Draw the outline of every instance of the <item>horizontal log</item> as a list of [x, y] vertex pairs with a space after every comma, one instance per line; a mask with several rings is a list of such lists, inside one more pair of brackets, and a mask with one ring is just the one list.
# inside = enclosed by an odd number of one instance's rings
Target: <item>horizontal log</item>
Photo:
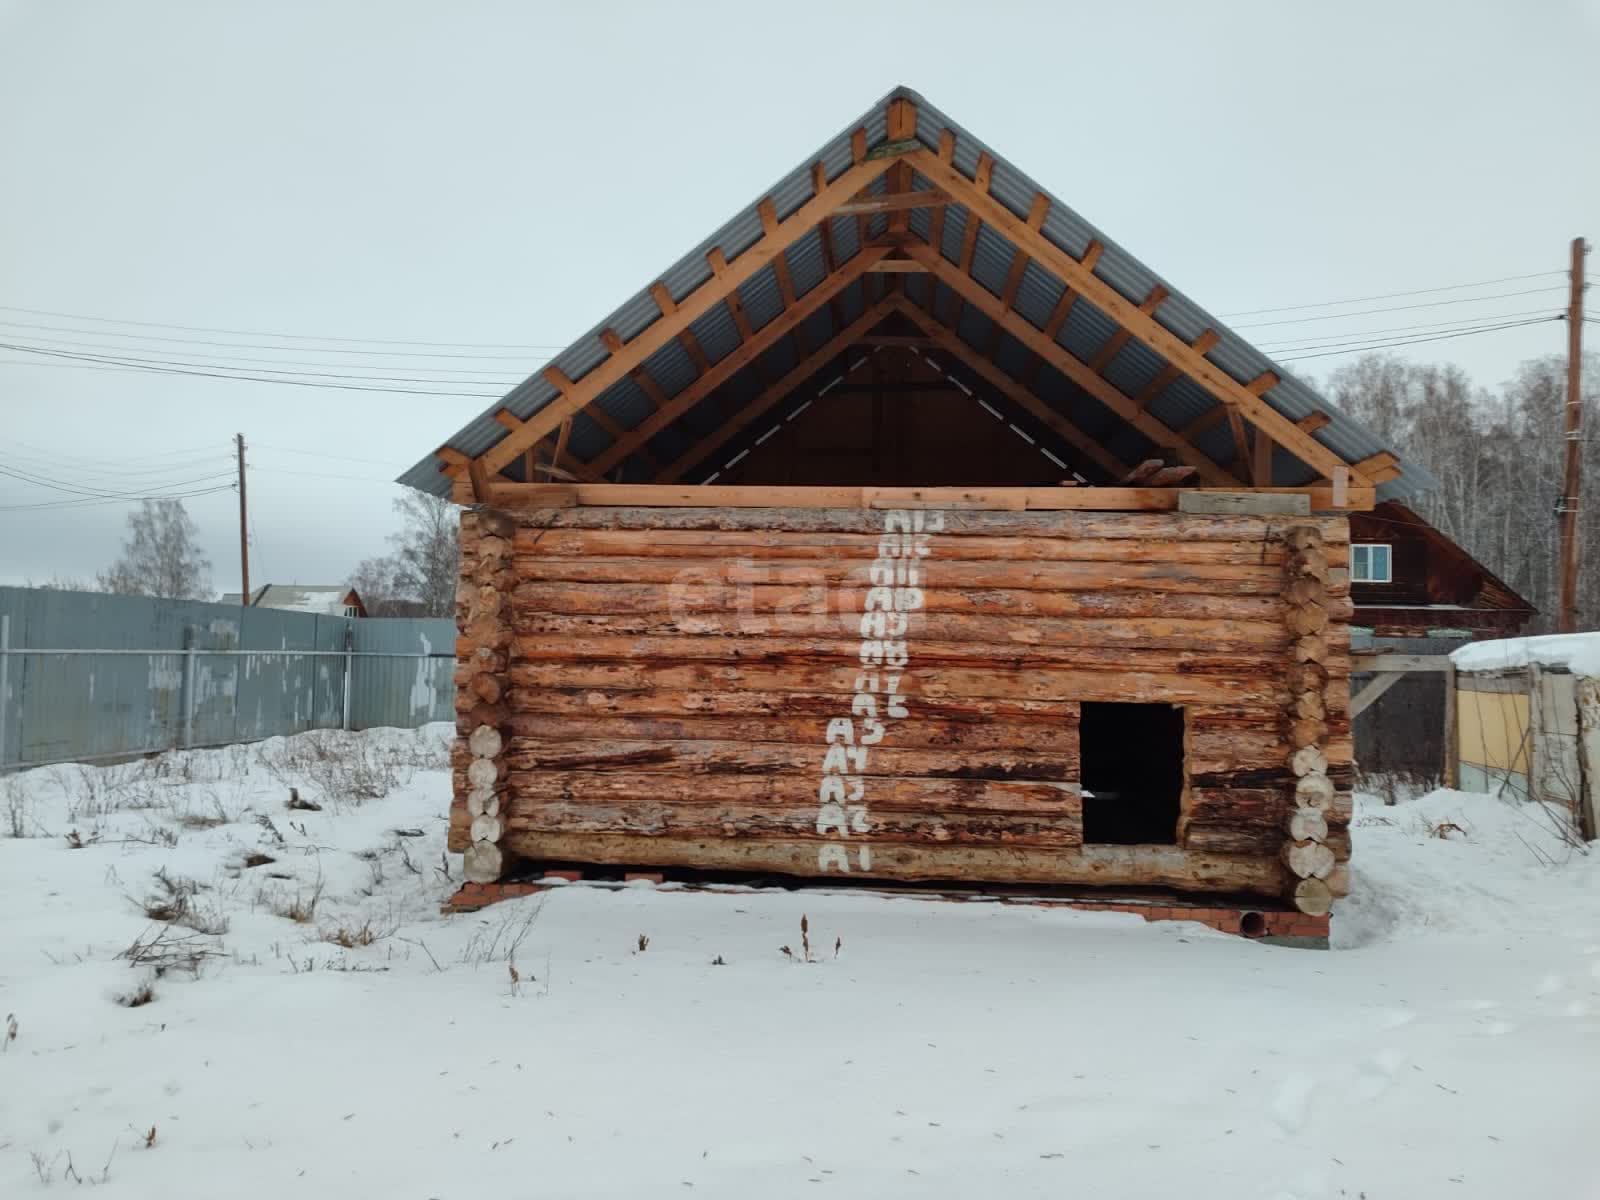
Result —
[[[1281, 545], [1282, 518], [1128, 513], [947, 511], [936, 537], [1004, 536], [1079, 539], [1098, 538], [1193, 542], [1211, 539]], [[521, 550], [543, 529], [710, 530], [806, 533], [821, 532], [883, 534], [886, 524], [885, 513], [852, 509], [740, 508], [699, 507], [645, 508], [620, 506], [573, 509], [562, 513], [516, 514], [520, 527], [514, 545]], [[1334, 516], [1317, 522], [1329, 547], [1349, 544], [1348, 521]]]
[[[584, 584], [552, 582], [520, 584], [516, 591], [517, 613], [510, 618], [515, 625], [527, 614], [673, 614], [680, 618], [699, 613], [716, 613], [805, 617], [863, 613], [867, 588], [831, 588], [823, 583], [787, 585], [700, 585], [674, 588], [669, 584]], [[1143, 590], [1054, 592], [1034, 590], [923, 588], [924, 612], [937, 613], [1044, 617], [1184, 617], [1282, 622], [1283, 602], [1275, 595], [1223, 595], [1212, 592], [1168, 592], [1153, 586]]]
[[1284, 835], [1280, 828], [1272, 828], [1256, 825], [1194, 823], [1186, 827], [1179, 842], [1189, 850], [1262, 856], [1274, 854], [1283, 841]]
[[[1280, 620], [1209, 619], [1159, 616], [1118, 618], [1036, 618], [1020, 620], [1007, 616], [918, 612], [909, 615], [907, 637], [919, 643], [925, 640], [1024, 646], [1103, 646], [1109, 644], [1136, 646], [1228, 650], [1247, 647], [1283, 652], [1290, 639]], [[860, 639], [860, 612], [827, 616], [798, 613], [767, 619], [736, 613], [557, 614], [532, 611], [515, 614], [514, 627], [522, 639], [539, 638], [545, 645], [539, 652], [524, 647], [523, 653], [543, 657], [557, 652], [564, 643], [576, 646], [590, 639], [673, 639], [699, 637], [757, 641], [768, 637]]]
[[[973, 589], [1070, 591], [1151, 590], [1174, 594], [1282, 596], [1282, 574], [1276, 566], [1253, 564], [1135, 562], [1028, 562], [976, 561], [929, 558], [912, 562], [922, 590]], [[823, 559], [803, 566], [772, 567], [757, 563], [649, 558], [583, 559], [519, 555], [514, 562], [519, 579], [527, 583], [657, 584], [677, 591], [719, 593], [729, 587], [770, 584], [867, 591], [872, 560]]]
[[[516, 782], [525, 782], [539, 772], [610, 771], [746, 776], [787, 773], [807, 779], [812, 786], [828, 751], [820, 724], [812, 724], [806, 741], [793, 743], [772, 742], [567, 739], [552, 741], [514, 736], [505, 754]], [[890, 723], [881, 743], [855, 747], [861, 758], [851, 763], [851, 775], [938, 779], [1011, 780], [1075, 782], [1080, 774], [1076, 749], [1049, 754], [1012, 750], [948, 750], [910, 749], [897, 746], [895, 735], [906, 722]]]
[[[984, 668], [914, 665], [902, 675], [901, 691], [913, 705], [922, 700], [986, 698], [1044, 701], [1050, 700], [1183, 703], [1250, 703], [1283, 706], [1287, 698], [1281, 683], [1270, 675], [1251, 677], [1182, 674], [1175, 671], [1021, 668], [997, 663]], [[591, 688], [634, 691], [805, 692], [853, 696], [864, 669], [857, 665], [671, 664], [592, 662], [515, 662], [509, 670], [515, 693], [547, 688]]]
[[[849, 711], [848, 698], [842, 707], [839, 693], [785, 690], [766, 692], [711, 690], [615, 690], [590, 687], [513, 689], [509, 704], [514, 713], [531, 714], [674, 717], [692, 715], [808, 717], [825, 721]], [[952, 722], [1001, 722], [1049, 719], [1066, 712], [1068, 702], [972, 697], [923, 697], [913, 705], [918, 719]], [[1271, 719], [1272, 705], [1259, 706], [1264, 719]]]
[[[548, 637], [518, 637], [512, 648], [519, 665], [601, 663], [618, 660], [662, 666], [673, 663], [711, 663], [741, 670], [744, 666], [837, 663], [860, 665], [863, 641], [858, 628], [854, 637], [737, 639], [716, 637], [555, 639]], [[934, 665], [1055, 666], [1084, 669], [1145, 670], [1211, 675], [1249, 675], [1274, 672], [1285, 664], [1281, 653], [1220, 653], [1200, 650], [1110, 646], [1053, 646], [934, 641], [910, 633], [903, 641], [911, 663], [918, 667]]]
[[[725, 741], [743, 744], [778, 743], [818, 744], [830, 717], [781, 714], [748, 717], [733, 715], [622, 716], [515, 713], [509, 721], [512, 737], [554, 742], [581, 739], [652, 742], [697, 741]], [[1028, 749], [1041, 754], [1077, 753], [1078, 741], [1076, 705], [1054, 705], [1048, 714], [991, 721], [935, 719], [923, 710], [915, 720], [897, 721], [885, 736], [885, 744], [902, 749], [946, 749], [964, 752]]]
[[[636, 530], [552, 530], [526, 532], [516, 540], [518, 556], [593, 559], [648, 559], [785, 561], [870, 561], [878, 556], [884, 533], [789, 533], [766, 531]], [[1179, 541], [1171, 540], [968, 535], [954, 538], [935, 533], [921, 540], [922, 558], [940, 561], [1095, 561], [1281, 565], [1285, 552], [1280, 544], [1248, 539]]]
[[519, 854], [537, 861], [690, 868], [822, 878], [835, 882], [872, 879], [1082, 885], [1104, 887], [1161, 887], [1190, 892], [1280, 896], [1287, 886], [1282, 866], [1275, 857], [1204, 853], [1176, 847], [1091, 845], [1068, 850], [1015, 847], [869, 844], [870, 865], [862, 868], [859, 842], [848, 846], [848, 874], [838, 871], [836, 857], [826, 870], [818, 861], [827, 839], [787, 839], [652, 837], [623, 834], [541, 834], [508, 830], [503, 843]]

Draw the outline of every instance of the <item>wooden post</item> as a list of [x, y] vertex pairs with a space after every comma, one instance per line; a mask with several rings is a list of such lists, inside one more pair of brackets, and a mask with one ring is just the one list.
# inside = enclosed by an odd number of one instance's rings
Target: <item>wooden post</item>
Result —
[[1445, 701], [1444, 712], [1442, 782], [1446, 788], [1456, 788], [1458, 784], [1459, 758], [1457, 721], [1456, 669], [1452, 662], [1444, 670]]
[[1577, 631], [1577, 594], [1580, 563], [1578, 529], [1581, 486], [1581, 441], [1582, 409], [1581, 374], [1585, 241], [1580, 236], [1571, 243], [1570, 296], [1567, 315], [1568, 333], [1568, 354], [1565, 414], [1565, 456], [1563, 495], [1560, 510], [1560, 579], [1559, 630], [1568, 633]]
[[463, 850], [463, 871], [468, 882], [486, 883], [501, 879], [510, 865], [510, 857], [503, 849], [504, 822], [502, 817], [507, 769], [504, 757], [510, 729], [507, 688], [512, 635], [510, 613], [516, 577], [510, 562], [514, 523], [504, 514], [485, 509], [462, 515], [461, 580], [457, 593], [457, 753], [453, 756], [455, 804], [463, 807], [468, 838]]
[[242, 433], [236, 435], [240, 533], [241, 579], [241, 606], [247, 607], [251, 604], [248, 555], [246, 478], [245, 467], [245, 443]]

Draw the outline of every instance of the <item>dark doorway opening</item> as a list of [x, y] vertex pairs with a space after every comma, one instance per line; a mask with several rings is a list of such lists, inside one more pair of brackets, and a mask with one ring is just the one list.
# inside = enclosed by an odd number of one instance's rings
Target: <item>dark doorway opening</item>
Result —
[[1175, 844], [1184, 778], [1183, 748], [1184, 720], [1182, 707], [1164, 704], [1085, 702], [1080, 705], [1081, 780], [1083, 789], [1083, 839], [1085, 843], [1136, 844]]

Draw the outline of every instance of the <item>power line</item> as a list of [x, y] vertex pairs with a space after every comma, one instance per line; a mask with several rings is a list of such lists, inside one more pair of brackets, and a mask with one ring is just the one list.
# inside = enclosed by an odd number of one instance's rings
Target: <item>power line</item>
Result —
[[[51, 338], [31, 339], [27, 345], [61, 349], [78, 349], [98, 354], [130, 358], [134, 361], [230, 369], [237, 363], [261, 365], [270, 373], [305, 373], [278, 369], [295, 367], [332, 368], [352, 368], [363, 371], [380, 371], [388, 369], [422, 371], [434, 374], [492, 376], [482, 380], [462, 379], [461, 383], [515, 383], [526, 377], [525, 373], [454, 367], [434, 367], [412, 364], [368, 363], [332, 363], [301, 359], [288, 359], [222, 354], [196, 354], [180, 350], [167, 350], [168, 355], [184, 355], [184, 358], [131, 358], [136, 354], [156, 349], [142, 346], [129, 347]], [[340, 377], [367, 378], [425, 382], [457, 382], [452, 380], [421, 380], [405, 376], [374, 375], [348, 376], [329, 370], [310, 373]], [[313, 349], [310, 353], [324, 353]]]
[[1540, 294], [1566, 290], [1560, 286], [1530, 289], [1449, 300], [1430, 301], [1411, 304], [1320, 315], [1249, 323], [1235, 327], [1240, 329], [1257, 328], [1280, 325], [1309, 323], [1315, 321], [1334, 320], [1350, 317], [1469, 303], [1520, 296]]
[[[520, 381], [520, 377], [507, 377], [497, 380], [440, 380], [414, 376], [378, 374], [352, 374], [334, 370], [316, 371], [304, 371], [266, 367], [250, 369], [271, 375], [387, 382], [458, 383], [464, 386], [474, 385], [504, 387], [507, 383]], [[95, 361], [137, 365], [151, 365], [174, 368], [192, 368], [228, 371], [246, 369], [236, 368], [227, 362], [195, 361], [180, 359], [138, 357], [124, 354], [110, 355], [99, 353], [88, 353], [80, 356]], [[0, 343], [7, 348], [28, 353], [65, 355], [69, 352], [29, 344], [14, 343]]]
[[[7, 328], [75, 334], [93, 337], [111, 337], [129, 340], [209, 346], [238, 349], [257, 349], [284, 352], [300, 351], [309, 353], [355, 355], [370, 357], [456, 359], [491, 361], [527, 361], [526, 353], [500, 354], [355, 349], [347, 347], [279, 345], [169, 336], [12, 321], [0, 319], [0, 325]], [[566, 347], [550, 345], [528, 347], [538, 351], [558, 351]]]
[[[19, 467], [0, 464], [0, 474], [32, 485], [91, 498], [118, 499], [151, 494], [159, 494], [158, 488], [127, 491], [112, 491], [79, 487], [46, 477]], [[228, 473], [223, 472], [165, 485], [160, 491], [186, 487], [209, 482], [218, 478], [227, 477]]]
[[13, 511], [51, 509], [70, 509], [117, 504], [141, 503], [146, 500], [179, 500], [196, 498], [233, 490], [233, 484], [181, 493], [173, 493], [144, 496], [112, 497], [95, 499], [89, 498], [10, 505], [0, 505], [0, 511]]
[[1403, 346], [1470, 336], [1507, 329], [1546, 323], [1559, 317], [1514, 322], [1491, 326], [1354, 346], [1347, 349], [1325, 349], [1318, 352], [1283, 356], [1282, 361], [1291, 362], [1330, 356], [1357, 353], [1369, 350], [1397, 348]]
[[1221, 319], [1318, 308], [1333, 307], [1347, 304], [1406, 297], [1447, 291], [1460, 290], [1565, 274], [1562, 270], [1554, 270], [1502, 277], [1470, 283], [1457, 284], [1372, 295], [1339, 300], [1273, 307], [1219, 314]]
[[0, 311], [19, 312], [32, 315], [95, 323], [131, 325], [144, 328], [173, 329], [188, 332], [219, 333], [234, 336], [276, 338], [290, 340], [379, 345], [421, 346], [450, 349], [523, 350], [561, 350], [566, 346], [542, 344], [441, 342], [400, 339], [385, 339], [299, 334], [288, 334], [255, 330], [245, 330], [105, 317], [0, 304]]
[[1300, 348], [1323, 342], [1336, 342], [1343, 338], [1366, 338], [1450, 327], [1466, 328], [1472, 325], [1535, 316], [1548, 316], [1553, 310], [1540, 308], [1469, 318], [1459, 317], [1441, 321], [1363, 330], [1353, 330], [1319, 335], [1305, 334], [1276, 341], [1263, 341], [1252, 343], [1264, 352], [1274, 348]]
[[[1414, 337], [1423, 338], [1423, 334], [1406, 334], [1387, 337], [1354, 337], [1341, 341], [1330, 341], [1322, 339], [1282, 346], [1271, 353], [1276, 355], [1291, 354], [1303, 351], [1330, 350], [1345, 347], [1361, 348], [1370, 345], [1380, 345], [1389, 341], [1407, 341]], [[1498, 329], [1523, 324], [1535, 324], [1562, 319], [1562, 314], [1547, 311], [1528, 321], [1504, 321], [1493, 323], [1479, 322], [1452, 326], [1439, 332], [1447, 334], [1461, 334]]]
[[471, 392], [395, 387], [367, 386], [362, 384], [317, 382], [300, 379], [281, 379], [263, 375], [187, 369], [168, 366], [145, 365], [133, 360], [116, 359], [70, 352], [38, 349], [0, 342], [0, 349], [15, 350], [85, 363], [117, 367], [150, 373], [234, 380], [336, 390], [478, 399], [494, 399], [504, 394], [504, 389], [487, 392]]

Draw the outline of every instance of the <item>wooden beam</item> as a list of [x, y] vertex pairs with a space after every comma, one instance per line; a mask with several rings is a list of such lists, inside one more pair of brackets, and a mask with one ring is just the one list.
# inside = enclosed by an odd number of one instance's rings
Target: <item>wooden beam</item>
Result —
[[[931, 245], [942, 253], [946, 210], [944, 205], [935, 208], [930, 217], [929, 241]], [[942, 160], [948, 162], [952, 161], [955, 147], [955, 134], [947, 128], [941, 131], [938, 154]]]
[[[1066, 286], [1042, 328], [1043, 332], [1051, 341], [1055, 341], [1068, 319], [1079, 295], [1072, 287]], [[1087, 270], [1093, 270], [1104, 250], [1103, 244], [1097, 240], [1091, 240], [1079, 262]], [[1033, 355], [1024, 374], [1025, 380], [1031, 387], [1043, 365], [1043, 360]]]
[[880, 334], [860, 337], [855, 340], [855, 344], [865, 346], [875, 346], [921, 348], [935, 347], [940, 343], [936, 338], [924, 335], [884, 335]]
[[864, 275], [870, 266], [889, 252], [886, 248], [870, 248], [860, 252], [798, 300], [797, 304], [756, 331], [755, 335], [714, 365], [710, 371], [695, 380], [633, 430], [626, 441], [616, 444], [594, 460], [590, 466], [603, 473], [622, 460], [757, 358], [813, 312]]
[[659, 473], [654, 482], [661, 484], [676, 483], [689, 470], [826, 366], [830, 360], [848, 349], [857, 337], [879, 323], [893, 310], [899, 294], [892, 294], [869, 308], [853, 322], [800, 362], [743, 409], [697, 442]]
[[[968, 205], [965, 217], [966, 221], [958, 267], [962, 274], [970, 274], [978, 235], [982, 223], [976, 210]], [[977, 164], [975, 181], [968, 185], [987, 195], [995, 160], [985, 151], [980, 156]], [[954, 165], [940, 163], [946, 170], [959, 174]], [[965, 176], [961, 176], [965, 184]]]
[[1126, 485], [1139, 485], [1145, 483], [1163, 469], [1165, 463], [1159, 458], [1145, 459], [1127, 473], [1120, 482]]
[[[1176, 381], [1184, 373], [1176, 366], [1168, 362], [1157, 374], [1134, 398], [1134, 403], [1141, 409], [1147, 408], [1170, 384]], [[1214, 330], [1206, 329], [1190, 345], [1199, 352], [1203, 354], [1216, 345], [1220, 339]]]
[[1252, 453], [1250, 471], [1250, 478], [1254, 486], [1270, 486], [1272, 482], [1272, 473], [1274, 444], [1271, 438], [1257, 425], [1252, 431]]
[[1308, 434], [1314, 433], [1332, 422], [1332, 417], [1326, 412], [1319, 410], [1313, 412], [1302, 418], [1297, 422], [1298, 426]]
[[1399, 456], [1387, 451], [1381, 451], [1352, 465], [1352, 472], [1371, 478], [1374, 482], [1381, 483], [1397, 477], [1402, 473]]
[[964, 299], [1004, 326], [1011, 335], [1155, 443], [1169, 449], [1195, 468], [1207, 483], [1238, 488], [1242, 481], [1194, 447], [1177, 432], [1135, 408], [1130, 399], [1014, 311], [1003, 311], [997, 297], [977, 282], [935, 255], [924, 245], [906, 248], [907, 253], [927, 263], [931, 272]]
[[952, 197], [937, 189], [888, 192], [855, 198], [834, 209], [833, 215], [842, 216], [879, 213], [920, 208], [941, 207], [954, 202]]
[[[569, 473], [572, 477], [587, 481], [600, 481], [604, 478], [599, 473], [591, 471], [586, 464], [573, 460], [562, 468]], [[503, 408], [494, 413], [494, 420], [510, 432], [519, 432], [526, 423], [507, 409]], [[524, 454], [534, 453], [538, 448], [537, 443]], [[554, 460], [558, 466], [562, 466], [558, 457]], [[565, 421], [561, 428], [568, 428]], [[492, 481], [494, 476], [488, 476]], [[524, 467], [528, 465], [525, 460]], [[564, 450], [564, 445], [560, 448]]]
[[[1118, 329], [1107, 341], [1089, 362], [1090, 368], [1101, 374], [1132, 336], [1127, 327]], [[1139, 311], [1148, 314], [1153, 314], [1169, 295], [1169, 291], [1162, 284], [1156, 284], [1139, 307]]]
[[963, 341], [955, 331], [938, 323], [935, 317], [906, 298], [901, 298], [900, 311], [924, 328], [940, 347], [956, 357], [1008, 399], [1030, 413], [1114, 479], [1126, 473], [1127, 466], [1069, 420], [1046, 404], [1025, 386], [1005, 373], [997, 364]]
[[[785, 251], [774, 256], [772, 264], [785, 310], [792, 308], [795, 304], [797, 296]], [[763, 227], [764, 235], [770, 237], [780, 227], [775, 207], [770, 197], [760, 201], [756, 209]], [[803, 356], [808, 348], [808, 341], [802, 324], [797, 324], [792, 332], [798, 354]], [[891, 170], [897, 169], [898, 163]]]
[[[1219, 399], [1233, 399], [1252, 422], [1267, 429], [1277, 443], [1313, 467], [1327, 474], [1344, 463], [1334, 454], [1205, 357], [1094, 274], [1082, 270], [1080, 262], [1028, 226], [988, 193], [987, 178], [982, 186], [924, 148], [908, 155], [908, 162], [932, 182], [958, 198], [973, 216], [981, 219], [1017, 245], [1024, 245], [1036, 260], [1167, 360], [1173, 362]], [[1365, 485], [1364, 475], [1356, 481]]]
[[[1003, 307], [1007, 310], [1011, 310], [1023, 279], [1029, 259], [1028, 254], [1019, 247], [1014, 251], [1000, 295]], [[1036, 231], [1042, 226], [1050, 206], [1050, 199], [1041, 191], [1035, 193], [1027, 220], [1028, 226]], [[998, 324], [992, 328], [988, 347], [985, 352], [987, 357], [993, 359], [999, 348], [1002, 331]]]
[[1224, 406], [1234, 446], [1234, 473], [1254, 483], [1250, 475], [1250, 463], [1249, 446], [1246, 425], [1237, 405], [1229, 404]]
[[902, 259], [883, 259], [873, 265], [871, 269], [871, 273], [886, 274], [912, 274], [923, 273], [927, 270], [922, 264], [912, 260]]
[[1376, 672], [1383, 673], [1428, 673], [1448, 671], [1451, 667], [1451, 661], [1448, 655], [1425, 655], [1382, 652], [1370, 653], [1352, 653], [1351, 672], [1356, 673]]
[[496, 473], [528, 447], [558, 426], [561, 420], [589, 403], [723, 299], [735, 287], [754, 276], [817, 224], [835, 205], [869, 184], [893, 164], [893, 157], [879, 157], [858, 162], [846, 170], [732, 262], [728, 274], [719, 280], [714, 278], [679, 301], [675, 312], [651, 324], [621, 351], [602, 362], [575, 384], [573, 389], [534, 415], [521, 431], [508, 436], [481, 455], [486, 468]]
[[[817, 226], [823, 257], [824, 275], [832, 274], [838, 265], [831, 219], [824, 216]], [[835, 330], [847, 324], [841, 298], [836, 295], [828, 302]], [[820, 161], [812, 165], [812, 182], [814, 191], [819, 193], [826, 185], [826, 169]]]
[[1384, 673], [1376, 675], [1358, 692], [1351, 695], [1348, 704], [1348, 716], [1352, 721], [1403, 678], [1403, 673]]
[[909, 99], [902, 97], [892, 101], [889, 106], [886, 125], [887, 139], [892, 142], [908, 140], [916, 137], [918, 114], [914, 103]]
[[[697, 371], [703, 374], [710, 366], [709, 360], [692, 329], [686, 327], [678, 332], [677, 339], [694, 364]], [[678, 305], [663, 282], [656, 282], [650, 289], [651, 295], [663, 317], [669, 317], [677, 311]]]
[[[538, 508], [583, 506], [740, 508], [770, 507], [875, 509], [916, 508], [1017, 511], [1178, 511], [1181, 498], [1203, 493], [1204, 489], [1117, 487], [882, 487], [774, 485], [770, 486], [654, 484], [522, 484], [508, 482], [491, 484], [494, 505], [509, 508]], [[1273, 489], [1278, 494], [1308, 496], [1311, 510], [1327, 509], [1328, 487]]]

